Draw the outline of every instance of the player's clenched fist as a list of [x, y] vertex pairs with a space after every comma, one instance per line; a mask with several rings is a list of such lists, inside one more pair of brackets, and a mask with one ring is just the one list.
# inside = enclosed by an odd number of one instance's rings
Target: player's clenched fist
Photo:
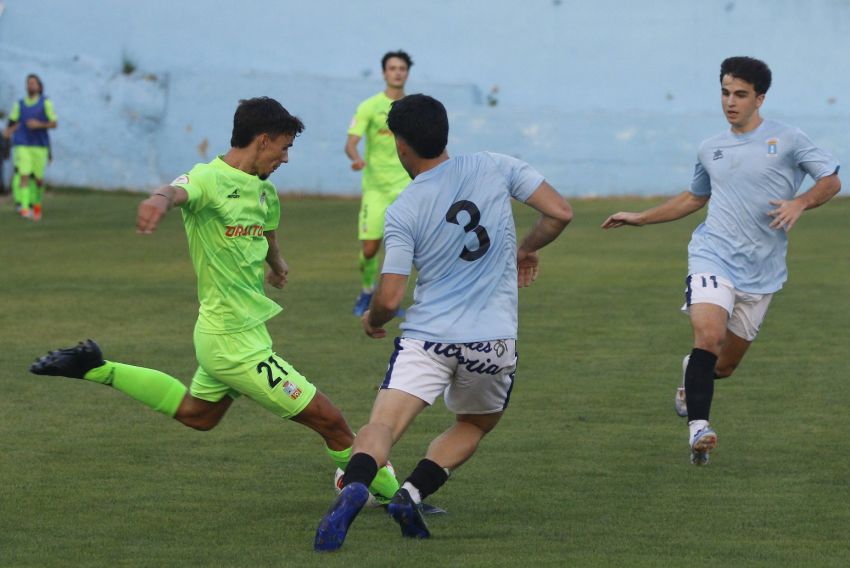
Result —
[[168, 199], [160, 195], [153, 195], [140, 203], [137, 212], [137, 232], [143, 234], [149, 234], [153, 233], [162, 218], [167, 213], [169, 205]]

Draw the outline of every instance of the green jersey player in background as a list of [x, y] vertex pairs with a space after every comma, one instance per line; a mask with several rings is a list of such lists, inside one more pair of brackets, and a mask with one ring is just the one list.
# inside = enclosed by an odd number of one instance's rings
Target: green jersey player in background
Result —
[[[362, 196], [358, 222], [358, 238], [363, 245], [360, 254], [361, 290], [353, 310], [354, 315], [361, 316], [369, 306], [376, 280], [378, 269], [378, 255], [383, 235], [385, 211], [411, 180], [398, 159], [393, 135], [387, 125], [387, 118], [392, 102], [403, 97], [409, 70], [413, 63], [406, 51], [387, 52], [381, 60], [384, 79], [386, 83], [385, 90], [362, 102], [358, 107], [349, 127], [345, 150], [354, 171], [362, 171]], [[362, 158], [358, 151], [358, 142], [365, 137], [365, 152]]]
[[[276, 238], [280, 209], [276, 188], [266, 179], [281, 165], [288, 162], [288, 150], [304, 128], [302, 122], [273, 99], [264, 97], [241, 101], [235, 113], [230, 151], [209, 163], [196, 165], [189, 173], [154, 191], [138, 208], [137, 229], [140, 234], [151, 234], [172, 207], [181, 208], [191, 257], [198, 280], [199, 316], [194, 333], [194, 344], [199, 365], [188, 390], [182, 382], [160, 371], [104, 360], [99, 346], [91, 339], [70, 348], [52, 352], [36, 361], [30, 369], [34, 374], [72, 377], [111, 386], [153, 409], [197, 430], [210, 430], [218, 424], [234, 400], [243, 394], [279, 417], [303, 424], [323, 437], [329, 457], [341, 469], [348, 463], [354, 436], [342, 414], [324, 394], [274, 351], [265, 323], [283, 309], [264, 293], [264, 266], [270, 267], [265, 281], [279, 289], [287, 283], [288, 267], [281, 255]], [[372, 487], [379, 498], [391, 499], [399, 484], [385, 467]]]
[[21, 216], [40, 222], [42, 214], [42, 199], [44, 191], [44, 175], [46, 166], [50, 159], [50, 147], [49, 130], [57, 127], [57, 117], [51, 100], [44, 95], [44, 84], [36, 74], [29, 74], [26, 80], [27, 96], [15, 103], [9, 115], [8, 127], [3, 131], [3, 137], [11, 139], [15, 174], [12, 182], [13, 196], [17, 211]]

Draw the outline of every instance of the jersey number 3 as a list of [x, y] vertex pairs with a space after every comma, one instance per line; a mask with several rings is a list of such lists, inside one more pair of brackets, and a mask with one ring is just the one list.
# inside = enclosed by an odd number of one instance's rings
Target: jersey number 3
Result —
[[473, 202], [466, 200], [461, 200], [452, 204], [445, 217], [446, 221], [453, 224], [459, 225], [458, 218], [459, 212], [464, 211], [470, 216], [470, 220], [464, 227], [465, 233], [474, 232], [478, 240], [478, 249], [472, 250], [465, 246], [460, 254], [460, 258], [467, 261], [474, 261], [485, 255], [490, 246], [490, 238], [485, 228], [479, 224], [481, 216], [479, 209]]

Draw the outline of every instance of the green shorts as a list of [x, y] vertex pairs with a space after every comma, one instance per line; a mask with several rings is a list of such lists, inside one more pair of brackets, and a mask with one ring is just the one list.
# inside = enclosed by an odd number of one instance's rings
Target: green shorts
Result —
[[405, 186], [390, 190], [378, 189], [363, 190], [359, 215], [358, 230], [358, 240], [380, 240], [383, 236], [385, 214], [388, 207], [394, 202]]
[[199, 366], [191, 382], [190, 391], [192, 396], [210, 402], [217, 402], [226, 396], [236, 399], [240, 394], [244, 394], [271, 412], [283, 418], [290, 418], [299, 414], [315, 396], [316, 387], [272, 350], [272, 341], [264, 323], [239, 333], [221, 335], [199, 332], [196, 327], [194, 334], [194, 343]]
[[48, 160], [48, 148], [39, 146], [13, 146], [13, 165], [21, 176], [33, 176], [41, 181], [44, 177], [44, 173]]

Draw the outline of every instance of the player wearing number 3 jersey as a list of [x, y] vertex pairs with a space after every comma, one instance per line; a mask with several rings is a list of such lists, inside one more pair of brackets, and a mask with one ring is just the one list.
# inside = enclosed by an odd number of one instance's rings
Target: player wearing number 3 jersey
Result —
[[[35, 374], [67, 376], [108, 385], [196, 430], [208, 430], [217, 425], [234, 400], [243, 394], [278, 416], [300, 423], [322, 435], [332, 461], [339, 467], [346, 467], [354, 435], [339, 410], [316, 387], [272, 350], [272, 341], [264, 323], [281, 311], [281, 307], [264, 293], [264, 265], [270, 268], [265, 280], [277, 289], [285, 286], [289, 270], [279, 251], [276, 234], [281, 212], [275, 188], [267, 179], [280, 165], [288, 162], [288, 150], [304, 128], [302, 123], [275, 100], [264, 97], [242, 101], [235, 112], [230, 151], [207, 164], [200, 164], [165, 187], [157, 189], [138, 207], [137, 228], [141, 234], [152, 234], [170, 208], [181, 207], [192, 260], [198, 280], [199, 316], [193, 336], [199, 366], [188, 389], [178, 380], [160, 371], [103, 360], [99, 346], [90, 340], [72, 348], [55, 351], [35, 362], [30, 370]], [[373, 491], [388, 500], [399, 486], [393, 474], [384, 468], [374, 482]]]
[[[355, 440], [351, 461], [342, 480], [344, 488], [318, 527], [314, 547], [323, 552], [341, 547], [349, 526], [368, 497], [367, 486], [387, 460], [391, 447], [419, 413], [443, 394], [446, 405], [456, 416], [456, 423], [433, 441], [426, 454], [388, 505], [390, 514], [400, 524], [403, 536], [421, 538], [430, 536], [420, 512], [421, 499], [435, 492], [447, 480], [448, 474], [472, 456], [482, 438], [495, 427], [508, 403], [516, 372], [517, 288], [531, 284], [538, 275], [538, 250], [556, 238], [573, 217], [569, 204], [529, 165], [504, 155], [485, 153], [449, 158], [446, 151], [448, 120], [442, 103], [424, 95], [410, 95], [394, 103], [387, 118], [401, 162], [413, 180], [388, 209], [385, 224], [385, 258], [381, 278], [369, 310], [363, 316], [364, 331], [374, 339], [386, 336], [382, 326], [390, 320], [401, 302], [412, 266], [418, 271], [413, 305], [408, 311], [369, 420]], [[524, 202], [540, 212], [542, 216], [517, 248], [510, 198]]]

